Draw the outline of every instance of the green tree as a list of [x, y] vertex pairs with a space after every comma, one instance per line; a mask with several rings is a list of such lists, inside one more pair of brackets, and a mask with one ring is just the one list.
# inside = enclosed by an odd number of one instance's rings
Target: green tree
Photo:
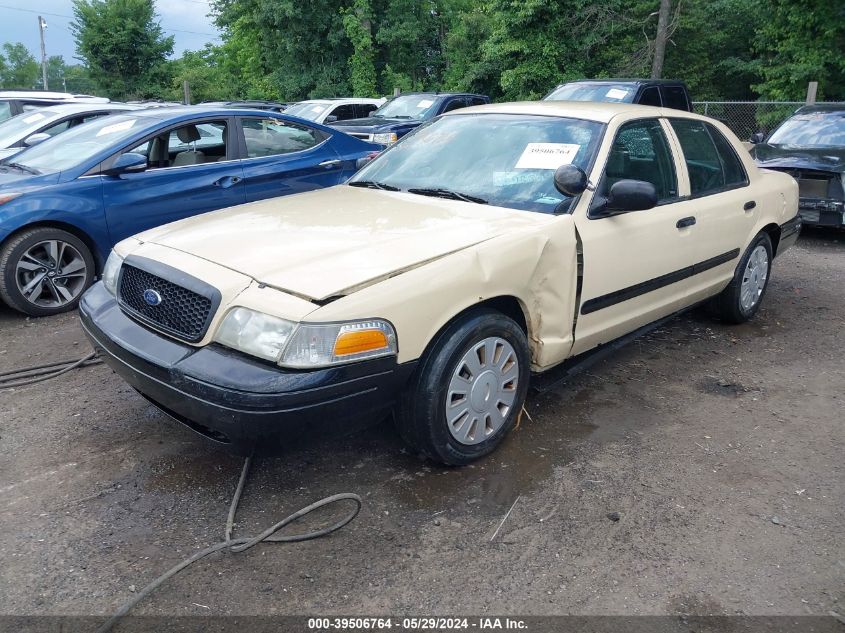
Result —
[[224, 51], [221, 47], [207, 44], [205, 48], [199, 51], [185, 51], [180, 59], [169, 62], [169, 73], [171, 77], [170, 90], [164, 95], [168, 100], [181, 101], [183, 97], [183, 82], [188, 81], [190, 87], [192, 102], [196, 103], [201, 101], [233, 99], [237, 97], [237, 88], [234, 81], [234, 75], [229, 73], [223, 66]]
[[765, 16], [756, 32], [755, 49], [759, 54], [759, 71], [763, 79], [753, 87], [769, 99], [800, 100], [805, 96], [808, 82], [819, 81], [819, 97], [831, 99], [845, 99], [845, 4], [840, 0], [806, 0], [800, 3], [789, 0], [756, 0], [756, 5]]
[[36, 86], [40, 76], [40, 66], [34, 57], [22, 43], [13, 43], [7, 42], [2, 45], [2, 55], [3, 61], [0, 65], [2, 87], [9, 89], [31, 89]]
[[352, 45], [353, 52], [349, 59], [350, 81], [354, 95], [361, 96], [375, 96], [377, 88], [377, 79], [374, 61], [374, 45], [372, 33], [373, 13], [370, 0], [354, 0], [352, 8], [342, 10], [344, 30]]
[[156, 19], [153, 0], [74, 0], [74, 19], [71, 28], [76, 40], [77, 51], [90, 70], [92, 78], [113, 98], [145, 98], [157, 95], [166, 81], [166, 57], [173, 52], [173, 36], [165, 36]]

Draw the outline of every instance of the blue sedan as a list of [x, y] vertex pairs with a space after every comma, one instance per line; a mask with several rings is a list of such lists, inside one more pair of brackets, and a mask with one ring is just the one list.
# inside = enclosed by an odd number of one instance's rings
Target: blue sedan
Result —
[[136, 111], [100, 118], [33, 147], [0, 164], [0, 298], [11, 307], [36, 317], [74, 309], [82, 292], [92, 283], [114, 243], [148, 228], [228, 206], [327, 187], [344, 181], [355, 172], [357, 162], [380, 148], [328, 127], [272, 112], [230, 108], [182, 107]]

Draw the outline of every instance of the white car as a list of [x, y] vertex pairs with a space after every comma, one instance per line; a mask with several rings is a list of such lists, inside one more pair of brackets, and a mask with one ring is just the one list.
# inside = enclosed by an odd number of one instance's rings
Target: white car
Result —
[[0, 123], [0, 159], [8, 158], [32, 146], [88, 121], [120, 111], [138, 109], [138, 106], [112, 103], [67, 103], [69, 104], [51, 106], [24, 112]]
[[385, 98], [376, 99], [370, 98], [337, 98], [333, 99], [320, 99], [308, 100], [296, 103], [285, 110], [285, 114], [302, 118], [321, 124], [327, 124], [339, 121], [352, 119], [365, 118], [386, 102]]

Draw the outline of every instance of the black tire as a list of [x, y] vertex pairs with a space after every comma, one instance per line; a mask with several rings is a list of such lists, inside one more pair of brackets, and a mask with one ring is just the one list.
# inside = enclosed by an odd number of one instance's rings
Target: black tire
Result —
[[[744, 323], [754, 316], [762, 303], [770, 279], [772, 263], [772, 246], [770, 238], [767, 233], [760, 233], [751, 243], [741, 259], [735, 271], [733, 278], [727, 287], [711, 301], [711, 311], [722, 320], [729, 323], [738, 324]], [[764, 247], [768, 263], [764, 285], [755, 303], [749, 307], [744, 307], [742, 303], [742, 285], [747, 266], [753, 252], [760, 246]]]
[[[48, 227], [34, 227], [12, 236], [0, 249], [0, 297], [9, 307], [32, 316], [47, 316], [75, 309], [83, 293], [93, 282], [95, 275], [95, 261], [89, 249], [84, 242], [72, 234], [59, 229]], [[58, 275], [55, 282], [65, 286], [62, 291], [71, 294], [69, 300], [57, 291], [53, 296], [55, 305], [49, 305], [46, 298], [43, 305], [39, 305], [38, 300], [32, 301], [24, 295], [18, 285], [17, 274], [18, 264], [27, 252], [41, 243], [51, 241], [65, 244], [73, 248], [66, 250], [68, 255], [75, 255], [72, 249], [76, 251], [84, 264], [84, 273], [63, 280]], [[56, 287], [51, 278], [47, 287]], [[53, 272], [58, 273], [61, 269], [57, 268]]]
[[[492, 452], [513, 427], [525, 401], [530, 373], [530, 356], [526, 335], [516, 322], [499, 312], [488, 309], [475, 309], [461, 316], [443, 330], [424, 355], [416, 372], [402, 395], [396, 418], [399, 433], [408, 444], [424, 456], [447, 465], [458, 466], [468, 464]], [[446, 399], [450, 381], [461, 360], [475, 345], [489, 337], [504, 339], [513, 348], [518, 364], [514, 400], [504, 417], [504, 423], [488, 437], [479, 443], [469, 444], [459, 442], [449, 430], [446, 415]]]

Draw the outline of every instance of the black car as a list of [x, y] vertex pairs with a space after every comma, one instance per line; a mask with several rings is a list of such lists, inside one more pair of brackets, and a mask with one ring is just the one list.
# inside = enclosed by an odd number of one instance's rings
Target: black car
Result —
[[787, 172], [797, 180], [799, 187], [799, 211], [804, 224], [845, 228], [845, 194], [842, 189], [845, 178], [845, 105], [804, 105], [763, 140], [763, 134], [755, 134], [752, 138], [753, 145], [751, 152], [759, 167]]
[[384, 146], [390, 145], [424, 122], [444, 113], [465, 107], [490, 103], [490, 97], [482, 95], [463, 93], [441, 93], [406, 93], [393, 98], [366, 118], [337, 121], [330, 125], [354, 136]]
[[556, 101], [590, 101], [631, 103], [692, 111], [692, 104], [687, 87], [683, 81], [658, 79], [585, 79], [561, 84], [545, 96], [543, 100]]

